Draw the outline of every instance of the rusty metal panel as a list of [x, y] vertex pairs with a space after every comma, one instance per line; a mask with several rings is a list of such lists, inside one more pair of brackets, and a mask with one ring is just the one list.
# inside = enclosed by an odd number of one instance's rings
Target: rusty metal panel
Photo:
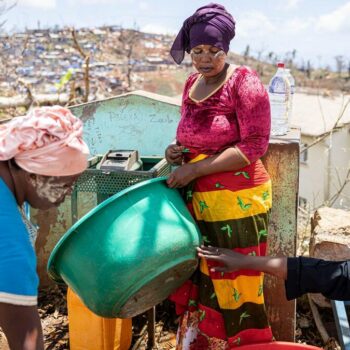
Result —
[[[59, 207], [44, 211], [31, 208], [31, 220], [39, 226], [38, 238], [36, 242], [37, 264], [37, 268], [40, 279], [40, 286], [46, 286], [54, 283], [50, 280], [46, 271], [46, 267], [48, 259], [53, 248], [62, 236], [72, 225], [71, 210], [71, 198], [67, 197], [65, 201]], [[89, 193], [84, 193], [84, 195], [79, 195], [79, 205], [78, 212], [79, 218], [96, 206], [96, 195]]]
[[100, 101], [93, 102], [76, 106], [71, 108], [72, 112], [84, 122], [84, 139], [89, 146], [92, 155], [105, 153], [111, 149], [134, 149], [139, 151], [142, 156], [163, 155], [165, 149], [172, 141], [175, 137], [176, 130], [180, 116], [179, 110], [180, 110], [179, 104], [170, 98], [145, 92], [135, 92]]
[[[271, 140], [268, 151], [263, 160], [264, 164], [272, 179], [273, 202], [269, 227], [268, 246], [268, 250], [267, 254], [273, 256], [295, 256], [296, 252], [297, 228], [298, 189], [299, 185], [299, 158], [300, 136], [299, 130], [294, 129], [289, 134], [284, 137]], [[284, 281], [278, 280], [271, 276], [266, 275], [264, 288], [266, 305], [269, 319], [274, 335], [277, 340], [291, 341], [295, 340], [296, 305], [295, 301], [286, 301], [285, 294]]]

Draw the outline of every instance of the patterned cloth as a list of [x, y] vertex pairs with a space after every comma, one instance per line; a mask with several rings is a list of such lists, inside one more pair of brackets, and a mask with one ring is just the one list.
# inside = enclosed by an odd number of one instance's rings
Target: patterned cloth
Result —
[[89, 152], [88, 147], [82, 138], [83, 126], [82, 122], [71, 113], [69, 109], [59, 106], [45, 107], [35, 108], [26, 115], [14, 118], [10, 121], [4, 124], [0, 125], [0, 161], [8, 160], [14, 158], [19, 166], [23, 169], [31, 173], [49, 176], [68, 176], [78, 174], [84, 171], [87, 166], [87, 159]]
[[[184, 91], [182, 113], [182, 118], [179, 124], [177, 136], [178, 141], [188, 149], [185, 155], [185, 162], [197, 162], [228, 147], [236, 145], [251, 163], [239, 170], [213, 174], [199, 178], [184, 189], [184, 195], [189, 209], [199, 225], [205, 244], [231, 249], [244, 254], [265, 255], [268, 222], [271, 205], [271, 181], [262, 163], [258, 158], [264, 154], [267, 148], [270, 123], [270, 109], [265, 90], [256, 75], [245, 68], [239, 68], [223, 87], [216, 93], [201, 103], [196, 103], [188, 97], [189, 90], [196, 79], [196, 75], [189, 78]], [[228, 349], [250, 343], [270, 342], [273, 338], [265, 312], [263, 290], [263, 273], [250, 270], [242, 270], [231, 273], [214, 273], [209, 271], [216, 263], [201, 259], [200, 267], [192, 277], [169, 298], [176, 303], [177, 313], [182, 315], [178, 331], [177, 350]]]

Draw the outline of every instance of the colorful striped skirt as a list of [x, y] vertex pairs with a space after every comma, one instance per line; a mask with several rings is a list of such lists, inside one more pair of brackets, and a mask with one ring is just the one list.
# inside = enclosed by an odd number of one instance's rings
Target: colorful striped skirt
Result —
[[[201, 259], [199, 268], [191, 279], [169, 297], [176, 303], [176, 312], [181, 315], [177, 338], [177, 349], [185, 350], [214, 349], [230, 349], [244, 344], [270, 342], [273, 338], [265, 311], [263, 289], [263, 273], [251, 270], [241, 270], [230, 273], [211, 272], [210, 268], [218, 264]], [[240, 253], [260, 256], [265, 254], [269, 215], [272, 203], [271, 184], [269, 176], [260, 160], [236, 171], [217, 173], [199, 178], [185, 189], [184, 194], [190, 210], [198, 223], [205, 244], [217, 247], [229, 248]], [[203, 154], [196, 157], [193, 161], [203, 159]]]

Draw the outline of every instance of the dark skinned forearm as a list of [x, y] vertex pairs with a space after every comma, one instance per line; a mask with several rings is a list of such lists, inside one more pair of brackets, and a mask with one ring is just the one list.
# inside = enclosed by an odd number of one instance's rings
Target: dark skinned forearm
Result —
[[236, 148], [232, 147], [226, 149], [221, 153], [211, 157], [204, 159], [193, 164], [197, 177], [208, 175], [219, 172], [232, 171], [240, 169], [245, 166], [249, 164], [248, 162]]

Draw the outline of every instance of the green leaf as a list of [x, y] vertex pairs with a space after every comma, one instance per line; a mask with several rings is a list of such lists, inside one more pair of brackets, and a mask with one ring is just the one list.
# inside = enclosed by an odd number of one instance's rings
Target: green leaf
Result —
[[258, 297], [260, 297], [263, 293], [263, 285], [260, 285], [258, 291]]
[[267, 230], [265, 229], [261, 230], [260, 230], [258, 234], [259, 242], [262, 237], [267, 237]]
[[182, 153], [190, 153], [190, 152], [189, 148], [184, 148], [182, 151]]
[[232, 340], [232, 344], [233, 344], [237, 343], [235, 344], [240, 345], [241, 341], [241, 338], [239, 337], [233, 341]]
[[204, 320], [206, 313], [204, 310], [199, 310], [200, 315], [199, 320], [202, 321]]
[[221, 272], [221, 277], [224, 277], [224, 272]]
[[247, 318], [251, 317], [251, 315], [249, 315], [246, 311], [244, 312], [240, 315], [240, 320], [239, 324], [241, 325], [242, 321]]
[[243, 211], [244, 209], [244, 211], [248, 209], [253, 205], [249, 203], [247, 204], [246, 205], [240, 197], [237, 197], [238, 204]]
[[248, 254], [248, 255], [252, 256], [256, 256], [256, 252], [254, 251], [253, 251]]
[[197, 301], [192, 299], [189, 299], [188, 306], [192, 306], [196, 307], [197, 305]]
[[200, 211], [200, 213], [203, 213], [204, 209], [209, 208], [206, 203], [205, 201], [199, 201]]
[[67, 72], [61, 78], [59, 82], [60, 83], [56, 83], [55, 86], [57, 90], [61, 90], [71, 79], [74, 71], [72, 68], [69, 68]]
[[210, 240], [206, 237], [208, 236], [202, 236], [203, 240], [203, 242], [208, 243], [210, 243]]
[[250, 177], [248, 173], [244, 171], [243, 173], [242, 171], [242, 175], [247, 179], [250, 179]]
[[233, 296], [236, 302], [238, 302], [242, 294], [238, 292], [238, 291], [235, 287], [234, 290]]
[[233, 174], [236, 176], [243, 175], [244, 178], [249, 179], [250, 179], [250, 177], [248, 173], [249, 172], [242, 171], [241, 172], [237, 172]]
[[238, 204], [241, 208], [244, 204], [241, 198], [239, 197], [237, 197], [238, 203]]
[[262, 198], [265, 202], [266, 198], [267, 200], [269, 196], [269, 191], [264, 191], [262, 195]]
[[213, 295], [210, 296], [210, 299], [214, 299], [216, 297], [216, 293], [215, 292], [211, 294]]
[[218, 182], [215, 184], [216, 189], [217, 188], [224, 188], [224, 186]]
[[186, 200], [188, 200], [193, 197], [193, 193], [192, 190], [188, 190], [186, 193]]
[[227, 231], [228, 236], [231, 238], [232, 236], [232, 231], [233, 233], [231, 226], [227, 224], [227, 225], [221, 227], [222, 232], [223, 231]]

